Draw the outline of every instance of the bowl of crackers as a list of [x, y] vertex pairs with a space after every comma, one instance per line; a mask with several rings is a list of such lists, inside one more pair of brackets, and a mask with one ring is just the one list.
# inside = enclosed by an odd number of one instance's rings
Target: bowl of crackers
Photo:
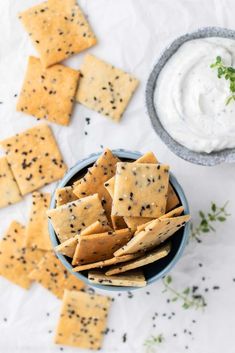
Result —
[[117, 291], [131, 290], [143, 287], [152, 283], [165, 276], [180, 258], [188, 241], [190, 224], [189, 206], [183, 190], [167, 164], [160, 163], [152, 152], [148, 152], [142, 155], [138, 152], [105, 149], [102, 153], [93, 154], [79, 162], [70, 169], [56, 188], [53, 195], [50, 208], [47, 212], [50, 235], [53, 247], [60, 261], [69, 271], [89, 285], [101, 289]]

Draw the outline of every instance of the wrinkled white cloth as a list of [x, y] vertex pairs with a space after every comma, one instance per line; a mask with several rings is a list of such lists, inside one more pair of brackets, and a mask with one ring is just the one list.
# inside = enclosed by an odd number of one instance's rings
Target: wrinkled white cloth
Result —
[[[163, 285], [160, 281], [146, 288], [132, 292], [134, 297], [127, 293], [118, 294], [110, 293], [115, 298], [109, 317], [108, 326], [110, 330], [105, 337], [102, 352], [109, 353], [120, 352], [141, 353], [150, 352], [150, 348], [144, 346], [144, 342], [152, 335], [163, 334], [165, 341], [159, 345], [154, 346], [152, 352], [170, 353], [175, 352], [210, 353], [235, 352], [234, 338], [235, 316], [235, 270], [234, 266], [235, 190], [234, 182], [235, 166], [226, 164], [211, 168], [194, 165], [180, 159], [167, 149], [155, 133], [146, 112], [145, 99], [146, 80], [161, 51], [177, 36], [204, 26], [212, 25], [235, 28], [234, 16], [235, 4], [232, 0], [101, 0], [80, 0], [81, 4], [100, 42], [88, 51], [132, 73], [140, 79], [141, 83], [120, 124], [116, 124], [104, 117], [77, 104], [69, 128], [51, 124], [64, 157], [70, 168], [77, 160], [101, 149], [101, 145], [111, 148], [123, 148], [144, 152], [150, 150], [154, 151], [160, 160], [170, 164], [171, 168], [186, 192], [195, 224], [198, 220], [196, 212], [200, 209], [207, 211], [212, 199], [220, 205], [229, 200], [229, 209], [232, 215], [226, 222], [218, 225], [216, 233], [204, 235], [203, 244], [190, 243], [181, 259], [172, 272], [173, 286], [180, 291], [189, 286], [198, 286], [200, 291], [205, 297], [207, 306], [203, 312], [192, 309], [185, 310], [181, 306], [181, 302], [167, 303], [169, 293], [162, 293]], [[0, 352], [9, 353], [60, 352], [60, 346], [53, 345], [53, 338], [61, 304], [53, 295], [35, 283], [30, 290], [26, 291], [0, 277]], [[17, 13], [40, 2], [37, 0], [1, 0], [0, 8], [0, 103], [0, 140], [38, 124], [35, 118], [16, 112], [16, 101], [24, 76], [28, 54], [36, 54], [27, 35], [17, 18]], [[7, 208], [0, 210], [0, 230], [2, 235], [12, 220], [16, 219], [26, 224], [30, 205], [30, 196], [26, 196], [22, 202]], [[78, 68], [84, 55], [83, 53], [70, 59], [65, 63], [74, 68]], [[82, 350], [64, 347], [65, 352], [84, 352]], [[43, 189], [53, 191], [55, 183]], [[86, 124], [86, 116], [91, 118], [90, 126]], [[220, 286], [216, 291], [213, 286]]]

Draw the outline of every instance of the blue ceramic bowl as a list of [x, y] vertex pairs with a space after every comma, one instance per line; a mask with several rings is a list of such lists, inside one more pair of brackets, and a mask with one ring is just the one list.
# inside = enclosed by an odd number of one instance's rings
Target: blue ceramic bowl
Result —
[[[145, 266], [143, 268], [146, 279], [148, 285], [156, 281], [166, 275], [173, 267], [181, 257], [188, 240], [190, 226], [188, 222], [187, 224], [171, 237], [172, 249], [168, 256], [158, 261]], [[57, 188], [60, 188], [65, 186], [72, 185], [75, 180], [82, 177], [87, 172], [87, 168], [91, 166], [100, 155], [101, 153], [93, 154], [86, 158], [77, 162], [75, 166], [70, 169], [60, 183], [58, 183]], [[75, 276], [89, 285], [101, 289], [112, 291], [128, 291], [138, 289], [137, 287], [108, 286], [99, 284], [94, 284], [89, 281], [87, 277], [88, 270], [81, 273], [73, 272], [72, 271], [71, 259], [61, 254], [57, 253], [57, 255], [62, 264]], [[179, 197], [181, 203], [184, 207], [184, 213], [189, 215], [189, 208], [187, 200], [183, 190], [174, 175], [170, 172], [170, 182]], [[139, 152], [133, 152], [120, 149], [111, 151], [122, 160], [131, 161], [138, 159], [141, 155]], [[53, 247], [55, 247], [59, 244], [59, 240], [51, 224], [49, 222], [49, 228], [50, 236]], [[55, 192], [54, 192], [51, 203], [50, 208], [55, 208]]]

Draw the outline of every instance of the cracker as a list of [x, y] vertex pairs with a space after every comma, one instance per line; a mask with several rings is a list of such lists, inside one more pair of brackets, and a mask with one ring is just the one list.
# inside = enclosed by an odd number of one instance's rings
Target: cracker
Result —
[[81, 67], [81, 79], [80, 79], [76, 98], [78, 102], [95, 111], [109, 117], [115, 121], [119, 121], [131, 98], [138, 85], [138, 80], [129, 74], [92, 55], [88, 54], [85, 57]]
[[105, 274], [108, 276], [112, 276], [121, 273], [129, 271], [146, 265], [157, 261], [165, 257], [170, 253], [171, 247], [169, 243], [165, 245], [163, 245], [163, 246], [143, 255], [143, 256], [133, 260], [126, 262], [126, 263], [111, 267]]
[[116, 256], [123, 256], [123, 255], [146, 251], [150, 250], [157, 246], [163, 242], [175, 233], [189, 221], [191, 215], [184, 215], [178, 217], [170, 218], [156, 219], [149, 223], [145, 229], [134, 236], [125, 246], [118, 250], [113, 254]]
[[[68, 239], [67, 240], [56, 247], [55, 246], [55, 251], [67, 256], [73, 258], [78, 242], [78, 235], [75, 236], [75, 237]], [[81, 235], [87, 235], [100, 233], [111, 230], [111, 228], [106, 224], [102, 224], [101, 222], [97, 221], [96, 221], [82, 231], [81, 230]]]
[[142, 225], [143, 225], [151, 221], [154, 218], [138, 217], [124, 217], [125, 221], [128, 226], [132, 231], [136, 231], [136, 229]]
[[30, 287], [32, 281], [28, 278], [28, 274], [32, 271], [40, 259], [44, 256], [44, 252], [40, 250], [33, 248], [32, 249], [24, 247], [25, 239], [25, 227], [17, 221], [13, 221], [6, 232], [3, 237], [0, 241], [0, 275], [4, 277], [15, 284], [27, 289]]
[[[165, 214], [160, 217], [161, 219], [164, 218], [170, 218], [174, 217], [179, 216], [183, 213], [184, 209], [184, 207], [182, 206], [179, 207]], [[148, 221], [148, 222], [141, 224], [137, 227], [137, 233], [138, 233], [146, 228], [147, 225], [150, 224], [151, 221]]]
[[[147, 152], [134, 162], [132, 162], [133, 164], [134, 165], [138, 163], [147, 163], [154, 164], [159, 162], [153, 153], [154, 152]], [[107, 190], [109, 193], [112, 199], [113, 199], [114, 193], [115, 180], [115, 176], [114, 176], [106, 182], [105, 183], [104, 185]]]
[[93, 270], [94, 271], [89, 271], [88, 278], [90, 282], [98, 284], [116, 286], [125, 286], [142, 287], [146, 286], [146, 281], [142, 271], [140, 270], [131, 271], [118, 275], [108, 276], [100, 271], [96, 270], [95, 271]]
[[144, 217], [155, 218], [160, 216], [165, 213], [167, 193], [169, 180], [169, 168], [167, 165], [159, 164], [147, 164], [138, 163], [134, 165], [132, 163], [120, 162], [117, 165], [113, 203], [112, 211], [112, 215], [131, 217]]
[[72, 264], [75, 265], [79, 265], [83, 264], [92, 263], [103, 260], [110, 259], [115, 251], [120, 248], [130, 240], [132, 236], [132, 234], [129, 229], [125, 229], [121, 230], [118, 230], [114, 232], [109, 232], [97, 234], [93, 234], [88, 236], [80, 235], [78, 240], [78, 244], [75, 252]]
[[0, 208], [19, 202], [22, 199], [19, 188], [13, 175], [10, 167], [7, 161], [7, 157], [1, 157], [0, 160], [0, 196], [1, 194], [0, 201]]
[[49, 234], [48, 225], [48, 221], [47, 217], [46, 212], [49, 209], [51, 197], [49, 193], [34, 192], [32, 195], [32, 202], [28, 224], [26, 228], [26, 241], [25, 245], [28, 247], [33, 247], [44, 250], [51, 250], [52, 248]]
[[60, 253], [71, 258], [73, 258], [78, 241], [78, 235], [75, 235], [77, 236], [68, 239], [60, 244], [54, 248], [55, 251]]
[[74, 290], [79, 290], [84, 288], [84, 283], [72, 274], [70, 274], [68, 270], [62, 265], [60, 261], [53, 252], [47, 252], [44, 258], [40, 261], [35, 269], [29, 274], [29, 278], [39, 283], [44, 287], [50, 291], [59, 298], [63, 298], [63, 293], [65, 289]]
[[[111, 219], [113, 227], [114, 230], [127, 228], [127, 225], [124, 220], [123, 217], [115, 216], [111, 216]], [[130, 228], [129, 225], [128, 227]]]
[[184, 207], [182, 206], [180, 206], [168, 212], [160, 217], [161, 219], [168, 218], [176, 217], [180, 216], [183, 212], [184, 211]]
[[109, 149], [105, 149], [105, 150], [102, 154], [97, 160], [92, 167], [88, 169], [88, 171], [84, 177], [80, 180], [78, 184], [74, 186], [74, 191], [75, 195], [79, 198], [97, 193], [98, 193], [101, 200], [104, 208], [107, 214], [110, 215], [111, 211], [112, 201], [110, 196], [103, 184], [114, 175], [116, 171], [116, 165], [119, 160], [116, 156], [115, 157]]
[[101, 233], [105, 232], [110, 231], [112, 230], [110, 226], [106, 223], [103, 223], [99, 221], [96, 221], [90, 225], [81, 232], [81, 235], [88, 235]]
[[60, 241], [63, 242], [79, 233], [84, 229], [93, 223], [98, 220], [105, 225], [107, 224], [107, 219], [104, 213], [104, 210], [101, 204], [98, 194], [93, 194], [95, 195], [85, 197], [81, 199], [74, 201], [58, 207], [55, 209], [50, 209], [47, 213], [49, 219]]
[[67, 186], [65, 187], [56, 189], [55, 196], [56, 207], [63, 205], [70, 202], [74, 201], [78, 199], [76, 196], [73, 192], [73, 187], [71, 186]]
[[168, 195], [166, 207], [166, 212], [168, 212], [175, 208], [175, 207], [179, 205], [180, 202], [178, 197], [171, 184], [169, 182], [168, 191]]
[[33, 7], [19, 14], [19, 17], [25, 29], [28, 33], [34, 45], [40, 56], [41, 61], [44, 67], [48, 67], [60, 62], [76, 53], [78, 53], [96, 44], [97, 41], [93, 32], [89, 24], [81, 10], [75, 1], [49, 0]]
[[73, 272], [78, 272], [96, 268], [101, 268], [117, 264], [118, 263], [125, 262], [133, 259], [137, 257], [139, 257], [135, 254], [129, 254], [131, 255], [126, 255], [119, 257], [113, 257], [109, 259], [92, 263], [83, 265], [77, 266], [73, 268]]
[[0, 142], [0, 146], [6, 151], [8, 162], [11, 168], [22, 195], [29, 193], [36, 190], [45, 185], [55, 181], [63, 177], [67, 169], [63, 161], [50, 127], [44, 124], [41, 124]]
[[56, 332], [55, 341], [56, 344], [73, 346], [81, 348], [97, 350], [101, 349], [103, 337], [105, 330], [109, 307], [111, 302], [109, 298], [101, 295], [84, 293], [85, 292], [68, 291], [66, 290], [64, 294], [61, 312]]
[[24, 81], [18, 101], [17, 106], [17, 110], [33, 116], [39, 119], [45, 119], [51, 122], [63, 125], [68, 125], [72, 114], [72, 110], [79, 77], [79, 72], [63, 65], [56, 65], [50, 68], [44, 69], [39, 59], [34, 57], [29, 57], [27, 69]]

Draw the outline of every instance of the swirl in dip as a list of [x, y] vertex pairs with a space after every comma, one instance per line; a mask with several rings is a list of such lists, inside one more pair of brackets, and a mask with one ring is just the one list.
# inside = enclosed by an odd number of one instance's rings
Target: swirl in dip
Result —
[[217, 70], [209, 67], [214, 62], [217, 56], [221, 56], [224, 65], [229, 66], [235, 66], [235, 40], [224, 38], [214, 37], [191, 40], [183, 44], [167, 62], [161, 71], [158, 78], [155, 93], [155, 104], [159, 118], [163, 126], [172, 137], [178, 142], [193, 151], [211, 153], [209, 152], [235, 147], [235, 103], [233, 100], [226, 106], [226, 100], [230, 96], [229, 83], [223, 76], [220, 80], [217, 76]]

